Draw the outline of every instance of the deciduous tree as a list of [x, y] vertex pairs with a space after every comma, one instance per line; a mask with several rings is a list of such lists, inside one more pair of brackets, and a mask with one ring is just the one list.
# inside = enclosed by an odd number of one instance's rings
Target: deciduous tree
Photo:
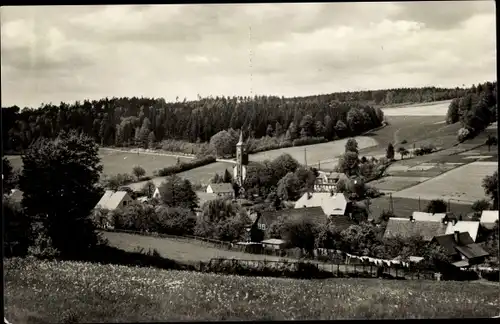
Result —
[[23, 156], [23, 169], [20, 181], [20, 187], [23, 192], [22, 204], [28, 216], [41, 222], [54, 247], [65, 257], [77, 257], [87, 254], [90, 248], [98, 244], [98, 237], [89, 216], [102, 193], [97, 186], [102, 168], [98, 154], [98, 147], [90, 137], [73, 132], [69, 134], [63, 133], [54, 141], [40, 140], [37, 145], [32, 146]]

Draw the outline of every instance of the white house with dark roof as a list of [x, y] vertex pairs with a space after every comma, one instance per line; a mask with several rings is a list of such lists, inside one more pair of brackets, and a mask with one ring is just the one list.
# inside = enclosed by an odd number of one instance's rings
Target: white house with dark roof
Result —
[[499, 221], [499, 211], [497, 210], [484, 210], [486, 211], [482, 211], [481, 217], [479, 223], [483, 226], [488, 229], [493, 229], [495, 225], [496, 224], [494, 223]]
[[453, 214], [449, 213], [431, 213], [415, 211], [411, 214], [413, 215], [409, 218], [412, 220], [419, 221], [425, 221], [446, 222], [456, 220], [456, 218]]
[[233, 187], [231, 183], [215, 183], [217, 184], [212, 183], [207, 186], [206, 193], [212, 194], [216, 194], [217, 196], [222, 197], [234, 198], [235, 196], [235, 192]]
[[106, 191], [97, 204], [95, 208], [105, 209], [110, 211], [122, 208], [134, 201], [126, 191], [118, 191], [106, 190]]
[[346, 215], [348, 207], [349, 201], [343, 193], [321, 192], [315, 192], [311, 193], [307, 192], [295, 203], [295, 208], [314, 207], [321, 207], [326, 216], [335, 216]]
[[456, 222], [449, 222], [446, 230], [445, 235], [452, 234], [456, 232], [463, 233], [467, 232], [475, 243], [478, 236], [480, 222], [476, 221], [458, 221]]
[[347, 180], [348, 180], [348, 178], [344, 173], [334, 172], [330, 172], [318, 171], [318, 176], [316, 179], [314, 186], [314, 191], [319, 192], [323, 192], [336, 191], [337, 187], [336, 186], [337, 182], [342, 179]]

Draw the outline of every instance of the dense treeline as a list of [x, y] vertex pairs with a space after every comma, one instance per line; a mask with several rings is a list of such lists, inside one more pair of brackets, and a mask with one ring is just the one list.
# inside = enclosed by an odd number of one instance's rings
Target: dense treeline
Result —
[[431, 87], [338, 93], [297, 98], [288, 98], [272, 96], [238, 97], [230, 97], [200, 98], [195, 101], [167, 102], [163, 99], [143, 98], [107, 98], [91, 101], [76, 102], [72, 104], [61, 103], [57, 106], [52, 104], [42, 104], [38, 109], [28, 108], [21, 110], [16, 106], [2, 109], [3, 137], [5, 150], [18, 150], [25, 149], [40, 137], [55, 138], [61, 130], [74, 130], [88, 134], [99, 144], [107, 146], [128, 146], [137, 145], [146, 147], [165, 139], [193, 142], [209, 142], [212, 136], [223, 130], [234, 129], [243, 129], [246, 136], [256, 138], [285, 135], [288, 129], [290, 134], [288, 140], [307, 137], [323, 137], [329, 140], [335, 138], [356, 135], [363, 131], [380, 125], [383, 116], [380, 110], [369, 106], [413, 102], [423, 102], [450, 99], [462, 96], [466, 91], [462, 89], [445, 89]]
[[497, 88], [496, 90], [497, 82], [487, 82], [482, 84], [474, 85], [461, 96], [453, 99], [449, 106], [446, 120], [449, 125], [460, 121], [463, 127], [458, 136], [463, 140], [480, 132], [497, 119]]

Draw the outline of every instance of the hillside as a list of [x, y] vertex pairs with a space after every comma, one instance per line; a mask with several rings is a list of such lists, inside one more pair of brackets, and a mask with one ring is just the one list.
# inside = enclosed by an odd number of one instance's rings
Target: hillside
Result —
[[11, 323], [56, 322], [129, 322], [193, 320], [284, 320], [317, 319], [362, 319], [467, 318], [490, 317], [497, 315], [499, 301], [498, 286], [464, 282], [402, 281], [359, 279], [298, 280], [290, 279], [228, 276], [182, 271], [168, 271], [156, 269], [72, 262], [47, 262], [30, 259], [6, 259], [5, 263], [5, 316]]
[[[464, 89], [443, 89], [430, 87], [428, 88], [416, 88], [337, 93], [305, 97], [283, 98], [273, 96], [201, 98], [196, 101], [167, 102], [163, 99], [147, 98], [110, 98], [72, 103], [46, 104], [36, 107], [20, 109], [16, 106], [2, 109], [4, 149], [14, 151], [25, 148], [39, 137], [53, 138], [62, 130], [74, 129], [88, 133], [99, 143], [105, 146], [120, 146], [143, 145], [168, 139], [174, 139], [191, 142], [207, 142], [214, 135], [220, 131], [231, 128], [244, 130], [247, 136], [258, 138], [268, 135], [284, 135], [289, 129], [291, 140], [302, 135], [311, 136], [323, 136], [330, 140], [336, 138], [359, 134], [364, 131], [380, 125], [382, 114], [372, 105], [388, 105], [400, 103], [418, 103], [457, 98], [465, 93]], [[307, 115], [311, 116], [310, 120], [303, 118]], [[305, 134], [300, 133], [305, 127]], [[350, 110], [352, 117], [347, 116]]]

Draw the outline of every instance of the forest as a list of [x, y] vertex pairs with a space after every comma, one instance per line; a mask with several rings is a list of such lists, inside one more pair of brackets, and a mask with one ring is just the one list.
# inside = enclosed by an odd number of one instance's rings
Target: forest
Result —
[[291, 98], [271, 96], [239, 97], [219, 97], [199, 98], [194, 101], [167, 102], [163, 99], [147, 98], [105, 98], [98, 100], [85, 100], [81, 102], [53, 104], [43, 104], [36, 108], [26, 107], [22, 109], [16, 106], [2, 108], [3, 144], [5, 153], [19, 153], [40, 138], [55, 138], [60, 131], [76, 130], [89, 135], [101, 146], [147, 146], [167, 140], [188, 143], [207, 143], [216, 134], [222, 131], [231, 129], [235, 130], [242, 129], [246, 137], [257, 139], [264, 137], [282, 137], [291, 142], [302, 139], [322, 139], [328, 140], [356, 135], [380, 125], [384, 118], [379, 106], [406, 103], [418, 103], [452, 99], [464, 96], [467, 90], [462, 88], [448, 89], [427, 87], [425, 88], [406, 88], [386, 90], [350, 92]]
[[482, 84], [474, 85], [461, 96], [454, 98], [451, 102], [448, 109], [446, 121], [449, 125], [457, 122], [461, 122], [463, 129], [459, 134], [464, 140], [468, 138], [473, 137], [486, 128], [491, 123], [497, 120], [497, 82], [487, 82]]

